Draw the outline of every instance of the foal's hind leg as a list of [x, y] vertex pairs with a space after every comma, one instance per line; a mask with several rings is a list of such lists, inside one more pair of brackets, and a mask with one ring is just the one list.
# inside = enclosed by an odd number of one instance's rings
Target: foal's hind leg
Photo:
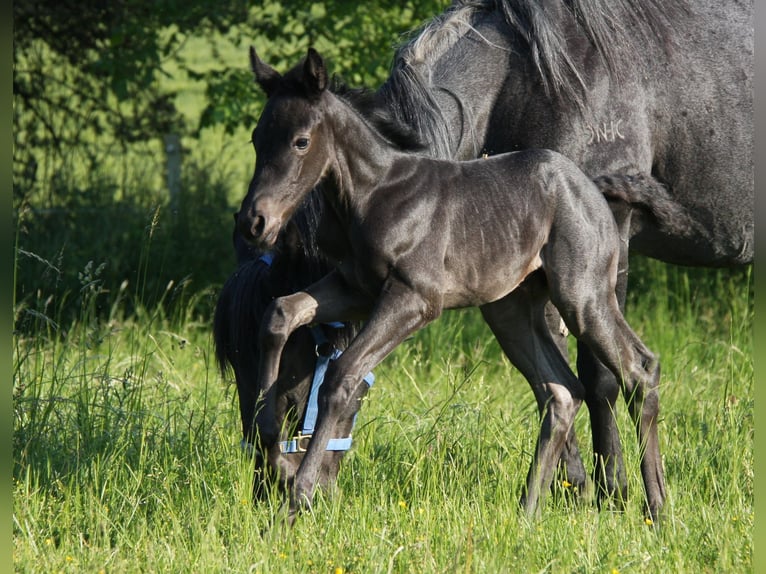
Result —
[[[615, 416], [616, 402], [620, 392], [620, 385], [614, 374], [601, 362], [588, 345], [578, 340], [577, 363], [578, 376], [585, 386], [585, 401], [590, 414], [594, 463], [593, 471], [597, 500], [600, 507], [605, 500], [610, 500], [621, 507], [627, 499], [627, 479], [624, 466], [621, 442]], [[627, 288], [628, 250], [632, 208], [623, 202], [609, 202], [616, 223], [619, 236], [619, 260], [615, 291], [620, 310], [624, 312], [624, 307]]]
[[551, 483], [567, 438], [572, 435], [574, 418], [582, 400], [583, 390], [552, 338], [545, 320], [544, 307], [547, 300], [547, 291], [543, 276], [536, 272], [519, 287], [501, 300], [481, 306], [482, 313], [508, 358], [524, 375], [533, 389], [542, 416], [540, 432], [534, 457], [527, 477], [526, 486], [521, 503], [527, 513], [532, 514], [538, 512], [544, 496]]
[[649, 513], [653, 519], [657, 519], [665, 497], [665, 490], [657, 427], [657, 420], [659, 413], [659, 364], [654, 356], [627, 324], [620, 310], [612, 281], [605, 279], [616, 275], [617, 258], [613, 257], [609, 273], [596, 270], [589, 274], [559, 276], [553, 272], [549, 276], [551, 299], [557, 306], [572, 333], [592, 350], [595, 354], [612, 372], [621, 384], [632, 417], [636, 426], [641, 453], [641, 467]]

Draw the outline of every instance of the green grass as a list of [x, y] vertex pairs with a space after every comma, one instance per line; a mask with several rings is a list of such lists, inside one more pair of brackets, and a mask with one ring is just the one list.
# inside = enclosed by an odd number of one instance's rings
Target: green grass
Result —
[[[344, 462], [336, 492], [319, 496], [312, 514], [302, 515], [292, 531], [271, 524], [281, 505], [276, 495], [255, 508], [250, 501], [251, 465], [238, 448], [238, 415], [235, 390], [216, 373], [209, 324], [179, 315], [173, 319], [140, 308], [136, 317], [120, 312], [129, 297], [114, 297], [108, 321], [94, 319], [85, 296], [80, 320], [71, 326], [56, 325], [55, 309], [27, 318], [34, 323], [14, 336], [14, 559], [17, 572], [398, 572], [752, 572], [753, 452], [752, 280], [749, 273], [688, 272], [644, 262], [641, 273], [652, 275], [651, 287], [631, 301], [628, 320], [663, 361], [661, 434], [668, 493], [666, 519], [659, 531], [644, 524], [636, 439], [622, 401], [618, 411], [632, 495], [625, 512], [597, 511], [589, 499], [576, 504], [564, 497], [550, 497], [539, 520], [528, 521], [517, 506], [539, 423], [532, 395], [525, 381], [507, 364], [476, 311], [451, 312], [401, 346], [376, 371], [376, 380], [357, 422], [354, 448]], [[590, 456], [587, 408], [578, 414], [577, 429], [585, 457]]]

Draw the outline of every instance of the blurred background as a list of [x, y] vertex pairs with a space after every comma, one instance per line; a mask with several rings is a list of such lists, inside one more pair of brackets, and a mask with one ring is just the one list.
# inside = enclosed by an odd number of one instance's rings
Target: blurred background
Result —
[[13, 213], [15, 234], [15, 310], [17, 329], [41, 314], [65, 321], [80, 315], [85, 291], [97, 315], [132, 312], [136, 306], [162, 307], [165, 313], [209, 317], [216, 290], [235, 266], [231, 245], [232, 216], [245, 192], [255, 161], [249, 138], [264, 99], [249, 70], [248, 47], [253, 44], [265, 60], [282, 71], [296, 63], [310, 45], [316, 47], [328, 61], [332, 71], [353, 86], [377, 87], [386, 79], [396, 46], [414, 29], [447, 6], [446, 0], [363, 2], [325, 1], [257, 2], [208, 0], [189, 2], [142, 0], [101, 1], [47, 0], [14, 3], [13, 100]]

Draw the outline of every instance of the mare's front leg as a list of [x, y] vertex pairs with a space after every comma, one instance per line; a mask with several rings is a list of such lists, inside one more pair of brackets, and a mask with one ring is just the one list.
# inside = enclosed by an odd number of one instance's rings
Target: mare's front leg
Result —
[[283, 349], [291, 334], [300, 327], [308, 324], [340, 320], [357, 319], [366, 315], [369, 311], [371, 302], [368, 298], [350, 289], [337, 271], [332, 271], [326, 276], [303, 291], [275, 299], [266, 310], [259, 335], [259, 355], [258, 386], [262, 404], [256, 415], [256, 422], [263, 444], [268, 447], [277, 439], [280, 429], [276, 419], [276, 388], [274, 384], [278, 376]]
[[324, 383], [320, 389], [319, 402], [319, 412], [314, 434], [296, 476], [290, 504], [290, 517], [292, 521], [300, 507], [311, 504], [322, 461], [322, 455], [340, 417], [349, 410], [358, 410], [357, 402], [364, 393], [366, 386], [362, 379], [408, 336], [423, 327], [438, 316], [441, 310], [440, 303], [425, 297], [400, 281], [389, 278], [385, 283], [371, 315], [363, 328], [337, 361], [333, 362], [328, 369]]
[[482, 314], [512, 364], [518, 368], [528, 381], [534, 392], [541, 415], [541, 425], [534, 456], [527, 477], [525, 490], [520, 503], [529, 516], [538, 513], [544, 496], [550, 486], [567, 439], [573, 435], [573, 422], [582, 400], [584, 391], [552, 338], [546, 321], [544, 308], [547, 300], [547, 288], [543, 274], [539, 272], [529, 277], [521, 286], [500, 300], [481, 306]]

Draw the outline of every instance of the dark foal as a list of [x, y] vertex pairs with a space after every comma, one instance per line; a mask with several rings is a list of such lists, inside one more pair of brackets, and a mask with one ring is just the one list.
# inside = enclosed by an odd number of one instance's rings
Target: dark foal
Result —
[[606, 199], [593, 182], [565, 157], [548, 150], [530, 150], [466, 162], [438, 160], [402, 151], [345, 101], [330, 92], [324, 61], [311, 49], [306, 59], [283, 77], [251, 53], [253, 71], [269, 98], [253, 135], [257, 156], [255, 174], [240, 210], [239, 227], [245, 239], [263, 246], [273, 245], [281, 229], [312, 188], [321, 182], [328, 207], [320, 224], [319, 245], [337, 266], [327, 276], [299, 293], [276, 299], [266, 314], [261, 332], [260, 390], [265, 399], [260, 428], [277, 434], [273, 386], [279, 372], [281, 351], [291, 333], [301, 326], [337, 320], [366, 319], [365, 325], [339, 360], [330, 366], [320, 397], [320, 411], [316, 429], [295, 479], [290, 498], [291, 516], [312, 499], [325, 449], [339, 419], [356, 410], [366, 387], [362, 378], [408, 336], [437, 318], [444, 309], [478, 306], [507, 356], [532, 384], [546, 408], [521, 504], [530, 515], [536, 512], [553, 477], [562, 448], [585, 392], [553, 341], [545, 323], [544, 306], [549, 297], [576, 338], [589, 347], [620, 380], [642, 447], [642, 471], [650, 515], [656, 519], [666, 496], [657, 433], [659, 365], [656, 359], [625, 322], [615, 295], [620, 236]]

